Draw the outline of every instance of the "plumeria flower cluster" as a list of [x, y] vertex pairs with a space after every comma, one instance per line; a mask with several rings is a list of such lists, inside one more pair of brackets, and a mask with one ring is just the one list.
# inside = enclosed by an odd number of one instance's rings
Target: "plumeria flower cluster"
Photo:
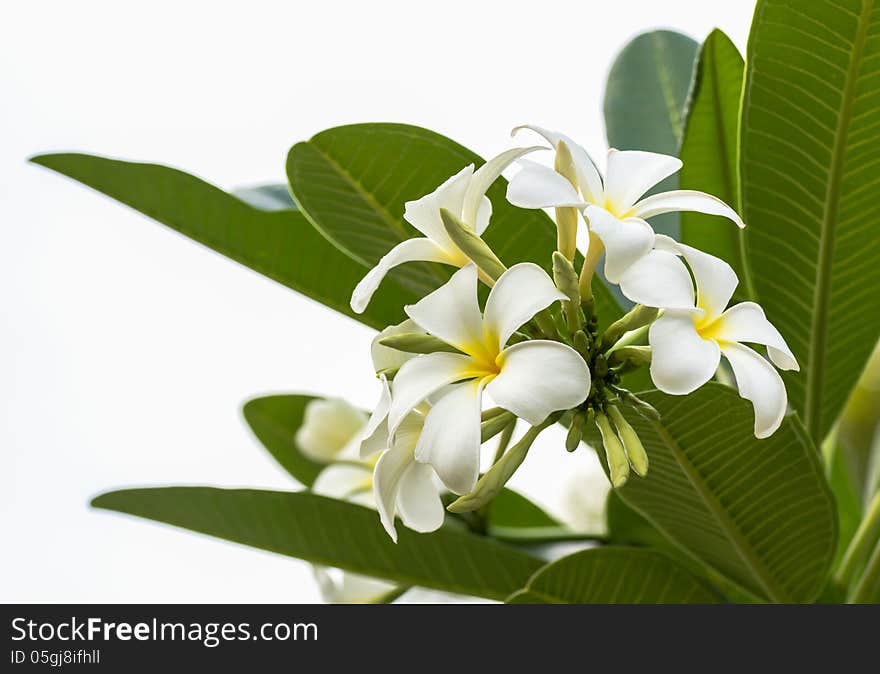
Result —
[[[739, 215], [723, 201], [699, 191], [679, 190], [644, 196], [650, 189], [683, 166], [678, 158], [649, 152], [609, 150], [604, 176], [583, 148], [565, 135], [530, 125], [513, 130], [536, 132], [548, 145], [509, 149], [477, 170], [468, 165], [429, 194], [406, 204], [404, 218], [425, 236], [401, 242], [353, 290], [352, 309], [363, 312], [385, 275], [398, 264], [421, 261], [446, 264], [457, 268], [445, 284], [404, 310], [409, 319], [380, 333], [373, 344], [374, 365], [382, 383], [382, 395], [365, 428], [359, 459], [375, 463], [371, 486], [384, 528], [396, 541], [395, 516], [416, 531], [429, 531], [441, 526], [446, 511], [480, 513], [520, 465], [538, 434], [552, 423], [568, 424], [567, 450], [578, 449], [590, 423], [598, 428], [612, 485], [622, 486], [633, 472], [644, 478], [648, 469], [648, 452], [621, 410], [629, 408], [652, 420], [658, 412], [622, 385], [624, 374], [648, 365], [655, 387], [668, 394], [687, 395], [716, 376], [722, 354], [730, 365], [739, 393], [755, 407], [755, 437], [768, 437], [779, 427], [787, 409], [787, 394], [778, 370], [799, 367], [786, 343], [755, 302], [728, 306], [739, 281], [727, 262], [654, 232], [648, 220], [659, 214], [686, 210], [721, 216], [744, 228]], [[514, 162], [521, 167], [506, 189], [508, 202], [521, 208], [554, 210], [558, 246], [546, 268], [528, 262], [507, 267], [481, 236], [491, 224], [492, 206], [485, 193]], [[601, 261], [603, 278], [634, 303], [633, 309], [601, 332], [593, 298], [594, 277]], [[492, 466], [481, 476], [481, 445], [496, 435], [501, 436]], [[531, 427], [509, 447], [518, 418]], [[552, 166], [531, 161], [542, 149], [552, 151]], [[581, 255], [576, 247], [581, 229], [587, 246]], [[479, 284], [490, 288], [481, 308]], [[767, 357], [744, 344], [765, 345]], [[459, 497], [445, 506], [449, 492]]]

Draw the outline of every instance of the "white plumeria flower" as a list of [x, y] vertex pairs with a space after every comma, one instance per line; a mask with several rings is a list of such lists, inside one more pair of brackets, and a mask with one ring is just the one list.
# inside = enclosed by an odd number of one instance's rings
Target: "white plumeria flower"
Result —
[[356, 456], [358, 447], [362, 438], [360, 433], [367, 423], [367, 415], [344, 400], [335, 398], [311, 400], [306, 406], [302, 424], [296, 433], [295, 440], [302, 453], [309, 458], [320, 463], [328, 463], [337, 458]]
[[521, 162], [524, 167], [510, 182], [506, 195], [511, 204], [525, 208], [574, 207], [582, 210], [591, 230], [603, 243], [606, 251], [605, 276], [611, 283], [619, 283], [631, 265], [651, 250], [654, 242], [654, 231], [645, 219], [665, 213], [679, 211], [695, 211], [729, 218], [741, 228], [745, 226], [736, 212], [722, 201], [711, 195], [691, 190], [674, 190], [640, 199], [649, 189], [681, 168], [682, 163], [678, 158], [650, 152], [609, 150], [604, 181], [585, 149], [564, 135], [535, 126], [524, 126], [514, 129], [514, 133], [523, 128], [532, 130], [544, 137], [555, 150], [562, 141], [568, 148], [574, 164], [577, 186], [551, 168], [532, 162]]
[[[663, 236], [657, 236], [657, 249], [645, 260], [668, 282], [659, 300], [669, 306], [649, 328], [649, 342], [652, 348], [651, 377], [659, 390], [676, 395], [688, 394], [708, 382], [717, 371], [722, 353], [731, 365], [740, 396], [752, 402], [755, 414], [755, 437], [762, 438], [772, 435], [780, 425], [787, 409], [787, 395], [783, 381], [773, 365], [784, 370], [799, 370], [797, 361], [779, 332], [767, 319], [761, 307], [753, 302], [745, 302], [726, 308], [739, 282], [734, 270], [723, 260]], [[751, 348], [744, 346], [743, 341], [767, 346], [769, 361]], [[686, 260], [696, 283], [696, 298], [689, 273], [678, 254]]]
[[456, 215], [466, 224], [481, 236], [488, 226], [492, 211], [491, 203], [485, 195], [491, 185], [512, 162], [529, 152], [543, 148], [533, 147], [508, 150], [487, 162], [476, 172], [472, 163], [442, 184], [433, 192], [417, 200], [405, 203], [404, 219], [426, 236], [406, 240], [392, 248], [358, 284], [352, 293], [351, 306], [353, 311], [360, 314], [364, 311], [385, 275], [393, 268], [403, 263], [415, 261], [438, 262], [462, 268], [471, 261], [449, 237], [441, 219], [441, 209], [445, 209]]
[[445, 387], [427, 414], [415, 448], [415, 460], [430, 464], [450, 490], [463, 495], [475, 487], [479, 471], [482, 395], [484, 388], [497, 404], [534, 425], [541, 424], [551, 412], [576, 407], [586, 399], [591, 385], [590, 370], [579, 354], [567, 345], [547, 340], [530, 340], [504, 348], [513, 333], [536, 314], [556, 301], [566, 299], [542, 268], [532, 263], [521, 263], [510, 268], [499, 277], [488, 297], [485, 312], [481, 313], [477, 298], [477, 269], [473, 263], [456, 272], [446, 284], [416, 304], [405, 308], [409, 317], [426, 331], [458, 349], [463, 353], [442, 352], [420, 355], [405, 362], [396, 375], [388, 419], [389, 431], [393, 434], [416, 406]]
[[440, 496], [442, 486], [432, 466], [415, 461], [415, 449], [430, 407], [427, 403], [423, 403], [410, 411], [399, 424], [393, 433], [389, 433], [388, 420], [392, 397], [387, 380], [382, 376], [383, 389], [381, 397], [371, 417], [366, 430], [366, 437], [361, 446], [361, 457], [369, 457], [380, 451], [372, 477], [372, 494], [383, 526], [391, 538], [396, 542], [395, 516], [399, 514], [404, 524], [410, 529], [421, 532], [429, 532], [437, 529], [443, 524], [445, 512]]

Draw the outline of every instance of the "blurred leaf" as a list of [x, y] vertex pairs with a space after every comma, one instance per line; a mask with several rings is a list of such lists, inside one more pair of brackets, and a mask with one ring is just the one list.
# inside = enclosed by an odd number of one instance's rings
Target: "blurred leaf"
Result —
[[[632, 477], [617, 493], [665, 536], [708, 566], [751, 593], [776, 602], [812, 602], [821, 589], [836, 549], [836, 512], [816, 451], [796, 417], [788, 417], [774, 435], [761, 441], [753, 438], [753, 406], [725, 385], [710, 383], [685, 397], [668, 396], [656, 391], [638, 394], [662, 414], [661, 422], [650, 422], [628, 412], [626, 416], [642, 440], [651, 462], [647, 478]], [[591, 427], [589, 441], [602, 446]]]
[[880, 6], [866, 0], [793, 3], [787, 0], [758, 0], [749, 42], [741, 133], [742, 209], [747, 223], [746, 240], [756, 297], [791, 347], [802, 371], [783, 373], [792, 407], [803, 414], [805, 425], [814, 442], [819, 443], [837, 419], [880, 335], [880, 246], [876, 245], [880, 214], [874, 206], [880, 177], [880, 41]]
[[292, 493], [241, 489], [231, 490], [203, 487], [170, 487], [164, 488], [123, 490], [100, 495], [91, 502], [94, 507], [125, 513], [169, 524], [257, 548], [407, 585], [415, 585], [494, 599], [502, 599], [519, 589], [541, 565], [540, 561], [515, 548], [447, 526], [429, 534], [419, 534], [399, 526], [397, 545], [392, 542], [380, 524], [376, 512], [357, 505], [304, 492]]
[[298, 210], [291, 196], [287, 184], [265, 184], [253, 186], [241, 187], [232, 190], [232, 195], [258, 209], [267, 211], [290, 210]]
[[547, 564], [530, 579], [526, 587], [507, 599], [507, 603], [524, 604], [550, 603], [555, 604], [704, 604], [717, 603], [719, 598], [687, 572], [663, 555], [643, 549], [611, 546], [580, 551]]
[[[422, 235], [403, 219], [405, 202], [427, 195], [468, 164], [482, 165], [483, 158], [444, 136], [422, 128], [402, 124], [368, 123], [331, 128], [293, 146], [288, 154], [287, 171], [296, 200], [315, 226], [342, 249], [368, 266], [372, 266], [395, 245], [406, 239]], [[519, 209], [506, 201], [506, 181], [501, 177], [487, 193], [494, 207], [491, 222], [483, 238], [507, 266], [524, 261], [534, 261], [549, 271], [556, 244], [555, 224], [543, 211]], [[408, 263], [393, 270], [389, 275], [421, 296], [447, 281], [455, 269], [449, 266], [425, 263]], [[596, 288], [597, 311], [604, 323], [614, 320], [623, 313], [606, 286]]]
[[[658, 30], [639, 35], [627, 44], [615, 60], [608, 75], [604, 99], [604, 115], [608, 145], [620, 150], [643, 150], [677, 156], [682, 135], [685, 105], [690, 87], [699, 44], [683, 34], [666, 30]], [[678, 212], [651, 218], [655, 231], [678, 238], [680, 231]], [[671, 176], [649, 192], [649, 194], [678, 188], [678, 176]]]
[[[684, 164], [679, 174], [680, 189], [703, 191], [718, 197], [736, 209], [739, 186], [737, 156], [739, 112], [744, 66], [743, 59], [736, 47], [722, 31], [716, 29], [711, 32], [702, 46], [693, 86], [679, 155]], [[681, 241], [727, 261], [734, 267], [741, 281], [734, 299], [739, 300], [748, 299], [748, 279], [743, 231], [721, 218], [694, 212], [682, 212], [681, 216]]]
[[212, 185], [184, 172], [160, 165], [122, 161], [82, 154], [50, 154], [33, 157], [31, 161], [74, 179], [127, 205], [202, 244], [339, 312], [378, 329], [404, 319], [403, 304], [418, 301], [418, 297], [390, 280], [380, 289], [367, 311], [361, 315], [354, 314], [349, 307], [351, 291], [367, 269], [342, 253], [318, 233], [301, 214], [291, 210], [269, 212], [255, 208]]
[[289, 474], [306, 487], [311, 487], [318, 475], [325, 466], [303, 455], [295, 440], [296, 432], [302, 424], [306, 405], [315, 398], [311, 396], [295, 394], [281, 394], [252, 399], [244, 404], [243, 413], [248, 425], [259, 440], [278, 462]]

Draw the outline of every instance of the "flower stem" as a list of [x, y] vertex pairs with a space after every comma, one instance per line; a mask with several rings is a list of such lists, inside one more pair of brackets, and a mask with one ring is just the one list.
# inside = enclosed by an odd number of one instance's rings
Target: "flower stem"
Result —
[[492, 462], [493, 465], [499, 461], [504, 454], [508, 447], [516, 425], [516, 417], [513, 417], [501, 432], [498, 445]]
[[880, 490], [874, 496], [863, 518], [844, 555], [835, 577], [835, 581], [839, 587], [844, 588], [848, 587], [857, 568], [868, 554], [880, 535]]

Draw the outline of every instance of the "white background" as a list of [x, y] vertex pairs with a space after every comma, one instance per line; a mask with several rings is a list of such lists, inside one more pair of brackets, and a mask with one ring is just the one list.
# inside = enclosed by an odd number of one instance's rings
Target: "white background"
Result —
[[[106, 489], [133, 485], [202, 484], [288, 488], [294, 485], [251, 437], [238, 412], [243, 399], [266, 392], [305, 391], [342, 396], [368, 407], [377, 393], [368, 362], [369, 330], [180, 237], [146, 218], [24, 160], [38, 152], [72, 150], [171, 164], [227, 188], [247, 183], [281, 180], [288, 146], [332, 125], [368, 121], [404, 121], [437, 130], [487, 156], [508, 146], [508, 129], [525, 121], [566, 131], [599, 155], [605, 150], [600, 104], [605, 75], [618, 49], [638, 31], [671, 26], [700, 40], [717, 25], [744, 49], [753, 2], [692, 0], [479, 2], [180, 2], [29, 2], [6, 5], [0, 28], [0, 522], [0, 600], [7, 602], [289, 602], [318, 600], [308, 564], [88, 508], [88, 498]], [[590, 458], [584, 451], [571, 456], [551, 441], [535, 451], [516, 481], [549, 507], [558, 509], [561, 477]]]

